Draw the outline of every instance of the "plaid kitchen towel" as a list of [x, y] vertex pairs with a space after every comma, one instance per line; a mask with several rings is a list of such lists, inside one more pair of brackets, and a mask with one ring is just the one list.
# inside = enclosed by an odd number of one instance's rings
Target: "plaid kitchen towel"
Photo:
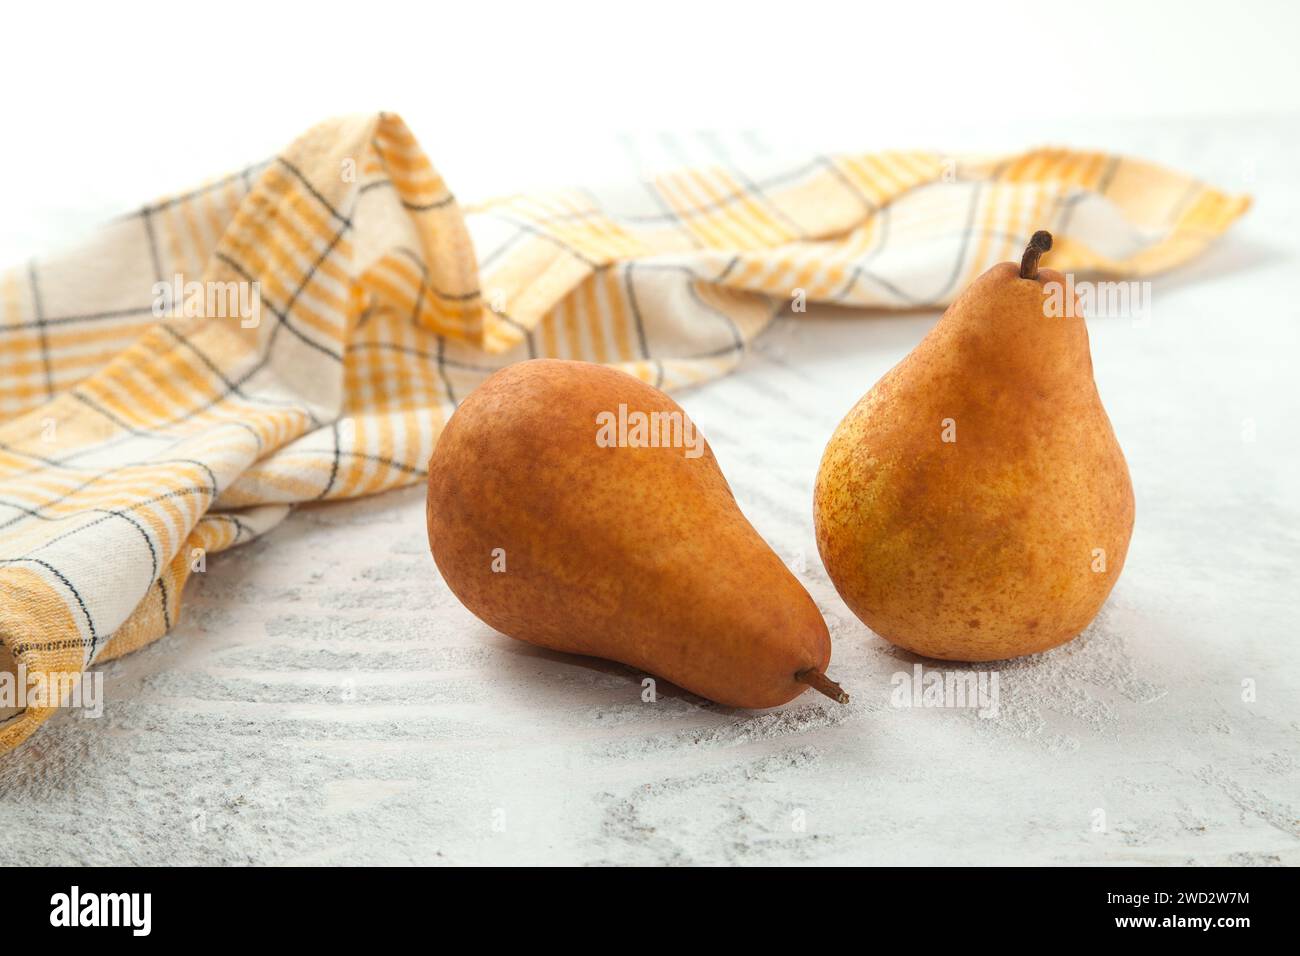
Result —
[[[1018, 256], [1033, 229], [1053, 231], [1052, 267], [1140, 277], [1196, 256], [1249, 205], [1170, 170], [1106, 154], [1047, 149], [996, 159], [959, 159], [922, 151], [815, 156], [774, 167], [742, 160], [662, 174], [621, 189], [576, 188], [461, 207], [398, 117], [382, 114], [322, 123], [272, 160], [124, 216], [79, 248], [0, 275], [0, 670], [24, 669], [33, 686], [70, 688], [86, 668], [154, 641], [175, 622], [185, 581], [206, 555], [255, 538], [279, 522], [295, 503], [364, 495], [420, 481], [442, 425], [459, 400], [496, 368], [528, 357], [553, 356], [607, 363], [669, 390], [727, 373], [779, 311], [803, 299], [874, 308], [942, 307], [984, 268]], [[27, 739], [60, 700], [38, 694], [0, 714], [0, 751]]]

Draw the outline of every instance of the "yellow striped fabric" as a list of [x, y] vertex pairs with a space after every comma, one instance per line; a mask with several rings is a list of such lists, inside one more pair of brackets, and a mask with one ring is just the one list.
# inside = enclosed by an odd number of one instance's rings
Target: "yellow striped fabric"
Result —
[[[335, 120], [312, 129], [274, 159], [122, 217], [78, 248], [0, 275], [0, 666], [38, 675], [73, 675], [162, 636], [175, 621], [184, 584], [202, 556], [251, 540], [277, 524], [295, 503], [370, 494], [421, 480], [442, 424], [462, 397], [497, 367], [530, 357], [552, 356], [608, 363], [668, 390], [708, 380], [736, 367], [748, 345], [794, 297], [864, 308], [942, 307], [984, 268], [1018, 255], [1031, 231], [1046, 227], [1058, 238], [1050, 265], [1142, 276], [1185, 262], [1223, 232], [1249, 205], [1180, 174], [1108, 154], [1044, 149], [996, 159], [957, 159], [923, 151], [817, 156], [764, 169], [751, 163], [679, 170], [621, 188], [567, 189], [461, 207], [399, 118], [384, 114]], [[0, 750], [17, 745], [52, 713], [51, 700], [0, 714]]]

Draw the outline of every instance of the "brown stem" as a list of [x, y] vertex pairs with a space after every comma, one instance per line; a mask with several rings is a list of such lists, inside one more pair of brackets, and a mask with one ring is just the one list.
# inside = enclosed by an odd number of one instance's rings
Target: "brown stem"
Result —
[[1034, 280], [1038, 279], [1038, 267], [1040, 256], [1052, 248], [1052, 237], [1049, 232], [1041, 230], [1033, 234], [1024, 253], [1019, 274], [1020, 278]]
[[796, 679], [804, 683], [840, 704], [848, 704], [849, 696], [837, 683], [830, 679], [823, 673], [813, 668], [809, 668], [796, 674]]

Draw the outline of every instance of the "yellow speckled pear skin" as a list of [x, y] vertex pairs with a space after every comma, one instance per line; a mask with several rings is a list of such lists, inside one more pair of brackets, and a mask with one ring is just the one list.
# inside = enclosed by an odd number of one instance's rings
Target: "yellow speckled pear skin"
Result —
[[816, 603], [742, 514], [710, 448], [700, 437], [691, 456], [682, 447], [610, 446], [598, 442], [598, 421], [624, 407], [629, 415], [686, 416], [668, 395], [619, 370], [589, 363], [540, 359], [513, 364], [492, 375], [465, 399], [445, 427], [429, 466], [427, 520], [430, 549], [446, 584], [473, 614], [506, 635], [548, 648], [623, 662], [727, 706], [769, 708], [792, 700], [810, 686], [844, 703], [848, 696], [824, 674], [832, 653], [828, 631]]
[[1094, 383], [1087, 331], [1080, 309], [1047, 308], [1064, 276], [1036, 265], [1052, 241], [1047, 233], [1036, 233], [1021, 265], [1002, 263], [982, 274], [950, 307], [921, 343], [866, 394], [836, 428], [824, 454], [814, 491], [816, 537], [822, 560], [841, 596], [858, 617], [879, 635], [917, 654], [946, 660], [989, 661], [1044, 651], [1076, 637], [1095, 617], [1123, 569], [1134, 520], [1134, 499], [1128, 468]]

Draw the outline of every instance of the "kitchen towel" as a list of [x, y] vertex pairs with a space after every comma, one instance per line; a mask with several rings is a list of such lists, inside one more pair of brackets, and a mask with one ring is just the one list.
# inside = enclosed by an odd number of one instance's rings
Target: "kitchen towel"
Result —
[[1102, 153], [1047, 148], [996, 158], [957, 157], [924, 151], [808, 156], [796, 162], [738, 160], [668, 172], [618, 187], [572, 188], [460, 206], [398, 116], [379, 114], [323, 122], [268, 161], [120, 217], [80, 247], [0, 274], [0, 691], [21, 667], [34, 692], [0, 714], [0, 751], [20, 744], [69, 697], [84, 670], [160, 638], [175, 622], [186, 580], [213, 553], [252, 539], [276, 525], [294, 504], [376, 493], [421, 480], [441, 427], [459, 400], [497, 367], [546, 355], [610, 364], [667, 390], [703, 382], [737, 367], [750, 344], [783, 310], [796, 316], [810, 300], [861, 308], [940, 308], [989, 265], [1019, 256], [1030, 232], [1045, 227], [1057, 238], [1047, 263], [1059, 270], [1137, 277], [1170, 268], [1198, 254], [1247, 209], [1248, 201], [1151, 164]]

